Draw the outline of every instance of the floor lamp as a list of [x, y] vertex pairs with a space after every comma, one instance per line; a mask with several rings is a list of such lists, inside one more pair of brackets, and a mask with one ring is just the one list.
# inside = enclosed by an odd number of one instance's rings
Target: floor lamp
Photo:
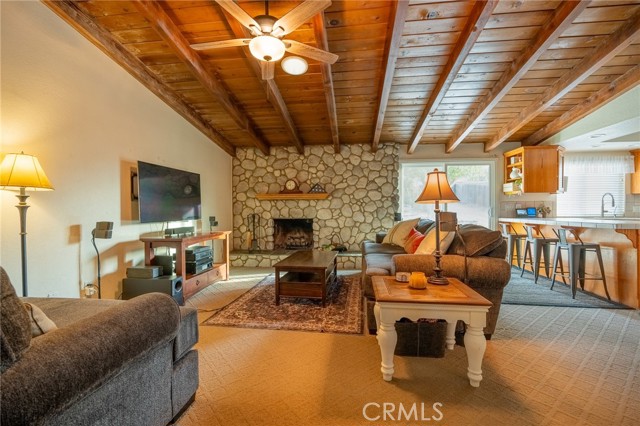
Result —
[[3, 159], [0, 165], [0, 189], [7, 190], [20, 191], [16, 196], [19, 200], [17, 207], [19, 211], [20, 223], [21, 248], [23, 297], [28, 296], [27, 272], [26, 243], [26, 214], [29, 207], [27, 200], [29, 196], [25, 191], [48, 190], [54, 189], [35, 156], [27, 155], [22, 152], [19, 154], [6, 154]]
[[442, 270], [440, 266], [441, 253], [440, 250], [440, 203], [448, 203], [460, 201], [451, 188], [447, 179], [445, 171], [439, 171], [437, 168], [427, 174], [427, 180], [424, 189], [416, 201], [416, 203], [424, 204], [435, 203], [434, 211], [435, 215], [435, 232], [436, 248], [434, 254], [435, 260], [434, 275], [430, 276], [427, 281], [431, 284], [444, 285], [448, 284], [447, 278], [442, 276]]
[[101, 273], [100, 254], [95, 242], [95, 238], [102, 239], [111, 239], [112, 236], [113, 222], [102, 221], [96, 223], [96, 228], [92, 230], [92, 243], [96, 251], [97, 257], [97, 280], [98, 298], [101, 299]]

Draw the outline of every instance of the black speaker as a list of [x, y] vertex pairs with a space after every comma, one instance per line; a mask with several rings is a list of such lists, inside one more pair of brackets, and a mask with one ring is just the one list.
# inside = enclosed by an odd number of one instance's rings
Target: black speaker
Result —
[[169, 255], [155, 255], [152, 261], [152, 264], [162, 266], [162, 271], [163, 271], [162, 275], [172, 275], [174, 271], [173, 262], [173, 256]]
[[140, 295], [153, 292], [158, 292], [170, 295], [179, 305], [184, 306], [184, 300], [182, 288], [182, 276], [169, 275], [151, 279], [135, 278], [123, 278], [123, 300], [128, 300]]

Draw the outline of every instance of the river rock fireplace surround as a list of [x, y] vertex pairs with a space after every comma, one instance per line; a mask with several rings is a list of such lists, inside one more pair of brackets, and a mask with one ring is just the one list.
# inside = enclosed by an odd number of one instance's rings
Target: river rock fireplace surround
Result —
[[[276, 248], [276, 220], [281, 219], [297, 220], [301, 218], [312, 219], [312, 249], [320, 249], [333, 244], [344, 245], [348, 252], [340, 256], [344, 258], [359, 252], [362, 241], [366, 239], [375, 239], [376, 232], [390, 229], [393, 225], [394, 214], [398, 209], [398, 146], [381, 144], [376, 152], [372, 152], [370, 145], [357, 145], [343, 144], [337, 154], [332, 146], [306, 146], [303, 154], [299, 154], [293, 147], [272, 147], [270, 156], [252, 148], [238, 148], [233, 161], [232, 181], [233, 195], [233, 246], [230, 258], [233, 266], [273, 266], [289, 249]], [[300, 183], [301, 197], [297, 199], [289, 194], [281, 199], [277, 197], [288, 179], [295, 179]], [[251, 215], [257, 215], [260, 229], [257, 233], [259, 250], [249, 254], [253, 226], [246, 219]], [[325, 199], [305, 198], [311, 187], [317, 183], [321, 185], [328, 195]], [[257, 194], [269, 194], [273, 197], [258, 199]]]

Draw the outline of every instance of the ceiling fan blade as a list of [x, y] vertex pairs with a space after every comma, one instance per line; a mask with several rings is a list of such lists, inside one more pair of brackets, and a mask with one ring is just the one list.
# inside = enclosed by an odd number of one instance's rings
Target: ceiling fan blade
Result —
[[284, 40], [286, 50], [291, 53], [303, 56], [320, 61], [326, 63], [330, 64], [334, 64], [339, 58], [339, 56], [327, 51], [323, 50], [292, 40]]
[[261, 26], [236, 3], [232, 0], [215, 0], [217, 4], [230, 14], [244, 26], [253, 32], [257, 35], [262, 35]]
[[274, 29], [271, 34], [276, 37], [280, 37], [290, 33], [317, 14], [331, 5], [331, 0], [308, 0], [303, 3], [292, 10], [274, 23], [273, 27]]
[[270, 80], [274, 78], [275, 68], [275, 62], [271, 61], [267, 62], [263, 61], [259, 61], [260, 66], [262, 73], [262, 79], [265, 80]]
[[213, 42], [209, 42], [193, 44], [191, 46], [192, 49], [197, 50], [208, 50], [220, 48], [224, 48], [242, 46], [247, 46], [252, 39], [232, 39], [228, 40]]

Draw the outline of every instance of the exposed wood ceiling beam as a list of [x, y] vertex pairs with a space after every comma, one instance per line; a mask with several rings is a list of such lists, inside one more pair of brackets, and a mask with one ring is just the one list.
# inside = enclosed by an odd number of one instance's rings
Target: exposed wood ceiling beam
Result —
[[570, 91], [623, 50], [640, 35], [640, 12], [638, 12], [594, 50], [592, 54], [588, 55], [572, 69], [558, 80], [533, 101], [530, 106], [521, 111], [518, 116], [502, 128], [494, 138], [485, 144], [485, 151], [489, 151], [495, 148], [535, 117]]
[[624, 74], [585, 100], [523, 140], [522, 145], [527, 146], [536, 145], [540, 143], [583, 118], [609, 102], [633, 88], [640, 82], [640, 65], [636, 65]]
[[377, 151], [381, 135], [388, 102], [390, 94], [403, 31], [409, 4], [409, 0], [397, 0], [390, 6], [392, 11], [390, 18], [391, 25], [388, 27], [387, 42], [385, 53], [384, 76], [380, 92], [378, 98], [377, 115], [377, 119], [374, 131], [374, 136], [372, 142], [372, 152]]
[[109, 33], [96, 24], [93, 19], [82, 11], [71, 1], [57, 1], [43, 0], [44, 4], [78, 31], [112, 59], [126, 70], [136, 79], [226, 152], [232, 156], [236, 154], [235, 147], [192, 107], [147, 69], [141, 61], [125, 48]]
[[407, 152], [412, 154], [418, 145], [431, 118], [435, 113], [441, 102], [459, 71], [473, 46], [476, 42], [485, 25], [489, 20], [493, 11], [498, 4], [498, 0], [494, 1], [476, 1], [465, 26], [460, 35], [457, 42], [430, 96], [409, 142]]
[[576, 2], [572, 1], [567, 1], [561, 3], [552, 16], [539, 31], [533, 41], [512, 63], [509, 69], [505, 72], [489, 94], [484, 99], [462, 126], [458, 129], [447, 143], [446, 152], [451, 153], [485, 117], [536, 62], [539, 58], [558, 37], [569, 27], [575, 19], [588, 5], [589, 1]]
[[[241, 48], [250, 67], [260, 82], [268, 100], [280, 116], [290, 137], [292, 143], [300, 154], [304, 154], [304, 147], [295, 125], [291, 117], [286, 104], [274, 79], [263, 80], [262, 75], [262, 70], [260, 65], [247, 48]], [[251, 38], [251, 32], [223, 9], [225, 18], [235, 37], [240, 38]]]
[[[323, 83], [329, 118], [333, 145], [335, 154], [340, 152], [340, 145], [338, 124], [336, 103], [331, 68], [331, 64], [320, 62], [323, 81]], [[329, 51], [324, 16], [324, 11], [314, 16], [313, 24], [316, 43], [318, 48]]]
[[234, 120], [239, 127], [249, 135], [256, 147], [262, 151], [265, 155], [269, 155], [269, 146], [263, 138], [252, 121], [245, 113], [220, 80], [210, 71], [198, 53], [191, 48], [189, 43], [176, 25], [164, 11], [158, 2], [146, 0], [133, 0], [133, 3], [141, 14], [148, 20], [151, 26], [169, 46], [183, 62], [187, 65], [194, 75], [207, 91], [225, 110]]

